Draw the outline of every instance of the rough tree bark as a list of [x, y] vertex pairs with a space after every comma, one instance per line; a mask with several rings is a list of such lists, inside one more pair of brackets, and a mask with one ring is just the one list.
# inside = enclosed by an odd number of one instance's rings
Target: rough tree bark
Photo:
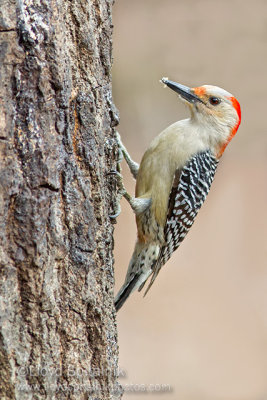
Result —
[[116, 181], [105, 174], [115, 168], [117, 153], [114, 129], [118, 119], [111, 95], [112, 0], [2, 0], [0, 14], [0, 203], [0, 376], [0, 399], [103, 399], [120, 398], [117, 388], [117, 337], [113, 297], [113, 229], [109, 216], [113, 210], [116, 197]]

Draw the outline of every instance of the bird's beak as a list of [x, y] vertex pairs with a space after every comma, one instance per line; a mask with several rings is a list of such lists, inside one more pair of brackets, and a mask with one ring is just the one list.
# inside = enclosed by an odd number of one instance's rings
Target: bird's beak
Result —
[[198, 96], [194, 94], [190, 88], [181, 84], [171, 81], [166, 78], [162, 78], [161, 81], [162, 83], [166, 85], [177, 93], [184, 99], [190, 103], [200, 102], [204, 103], [203, 102]]

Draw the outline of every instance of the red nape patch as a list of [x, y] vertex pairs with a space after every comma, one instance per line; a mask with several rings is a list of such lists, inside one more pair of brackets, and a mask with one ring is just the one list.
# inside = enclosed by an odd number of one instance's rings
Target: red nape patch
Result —
[[230, 97], [230, 102], [231, 100], [232, 104], [236, 111], [238, 116], [238, 120], [232, 131], [229, 136], [227, 141], [221, 148], [219, 153], [217, 157], [220, 158], [223, 153], [225, 149], [229, 143], [235, 135], [238, 129], [241, 122], [241, 108], [239, 103], [235, 97]]
[[239, 126], [241, 121], [241, 108], [239, 103], [235, 97], [231, 97], [230, 99], [232, 103], [232, 104], [235, 109], [237, 113], [239, 118], [239, 122], [237, 128], [237, 130]]

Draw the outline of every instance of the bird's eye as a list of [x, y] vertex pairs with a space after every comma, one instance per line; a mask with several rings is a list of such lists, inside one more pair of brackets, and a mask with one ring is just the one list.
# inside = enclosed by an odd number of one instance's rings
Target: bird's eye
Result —
[[213, 96], [209, 98], [209, 100], [210, 104], [215, 106], [216, 105], [220, 104], [221, 101], [222, 100], [216, 97], [213, 97]]

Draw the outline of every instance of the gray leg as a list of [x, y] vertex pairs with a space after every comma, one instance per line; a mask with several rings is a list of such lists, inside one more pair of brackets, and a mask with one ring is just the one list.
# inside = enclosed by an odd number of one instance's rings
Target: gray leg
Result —
[[151, 203], [151, 199], [141, 199], [132, 197], [127, 191], [123, 183], [123, 179], [121, 173], [121, 162], [124, 157], [134, 178], [136, 179], [138, 172], [139, 168], [139, 164], [132, 160], [127, 150], [123, 144], [120, 136], [118, 132], [116, 132], [116, 136], [119, 150], [119, 155], [117, 165], [117, 171], [111, 171], [108, 175], [116, 175], [118, 182], [118, 200], [114, 215], [110, 215], [110, 218], [117, 218], [121, 211], [120, 201], [123, 196], [128, 202], [133, 210], [137, 215], [143, 212], [149, 207]]
[[123, 178], [120, 172], [121, 171], [120, 162], [118, 161], [117, 167], [117, 171], [113, 171], [115, 170], [109, 172], [108, 175], [112, 175], [116, 176], [116, 177], [118, 184], [117, 199], [117, 203], [113, 215], [110, 215], [110, 218], [114, 219], [118, 217], [121, 212], [121, 208], [120, 203], [122, 197], [126, 197], [124, 198], [130, 203], [132, 198], [128, 192], [127, 192], [125, 187], [123, 183]]
[[127, 191], [123, 183], [123, 179], [121, 174], [116, 171], [112, 171], [108, 174], [116, 175], [118, 182], [118, 197], [119, 197], [116, 209], [114, 215], [111, 215], [110, 218], [115, 218], [119, 215], [121, 211], [120, 202], [121, 198], [124, 197], [130, 205], [136, 215], [137, 215], [143, 212], [149, 207], [151, 203], [151, 199], [149, 198], [136, 198], [131, 196]]
[[127, 150], [123, 144], [121, 140], [121, 138], [118, 132], [116, 132], [116, 135], [119, 148], [121, 151], [126, 161], [133, 176], [136, 179], [139, 168], [139, 164], [132, 160]]

